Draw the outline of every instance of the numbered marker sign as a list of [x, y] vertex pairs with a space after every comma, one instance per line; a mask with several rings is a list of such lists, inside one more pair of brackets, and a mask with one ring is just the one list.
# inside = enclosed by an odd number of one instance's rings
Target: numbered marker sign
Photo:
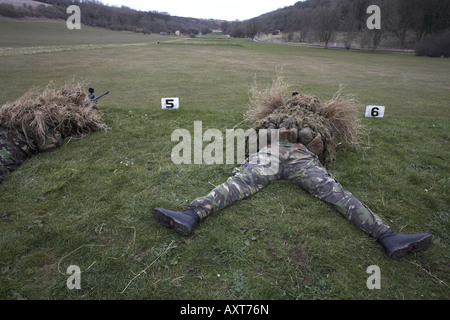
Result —
[[161, 100], [162, 108], [163, 110], [172, 109], [179, 109], [179, 98], [162, 98]]
[[366, 108], [365, 117], [381, 118], [384, 116], [385, 108], [384, 106], [367, 106]]

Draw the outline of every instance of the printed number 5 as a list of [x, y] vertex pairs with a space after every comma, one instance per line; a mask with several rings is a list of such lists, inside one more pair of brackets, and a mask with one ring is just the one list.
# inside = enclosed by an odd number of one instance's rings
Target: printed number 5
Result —
[[179, 107], [179, 98], [162, 98], [161, 101], [162, 109], [166, 110], [167, 109], [178, 109]]
[[174, 106], [174, 99], [166, 99], [165, 104], [166, 102], [166, 108], [172, 109]]

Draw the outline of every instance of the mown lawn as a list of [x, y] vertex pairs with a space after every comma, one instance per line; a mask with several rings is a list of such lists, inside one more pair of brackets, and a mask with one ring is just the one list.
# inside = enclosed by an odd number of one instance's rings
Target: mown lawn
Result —
[[[2, 31], [7, 24], [9, 37], [0, 39], [0, 104], [14, 100], [33, 87], [44, 87], [51, 81], [57, 86], [73, 79], [84, 81], [99, 93], [108, 90], [110, 94], [98, 102], [110, 130], [93, 134], [83, 139], [69, 139], [59, 150], [34, 156], [0, 184], [0, 299], [283, 299], [449, 299], [449, 149], [450, 60], [416, 57], [412, 55], [367, 53], [254, 43], [243, 39], [212, 38], [179, 40], [174, 37], [144, 36], [83, 28], [73, 42], [57, 22], [1, 22]], [[152, 208], [184, 209], [194, 198], [203, 195], [227, 179], [235, 165], [175, 165], [171, 160], [171, 150], [178, 143], [170, 141], [174, 129], [187, 129], [193, 134], [193, 121], [202, 121], [203, 131], [213, 127], [222, 131], [240, 126], [249, 101], [248, 91], [255, 80], [262, 86], [271, 82], [279, 68], [296, 91], [316, 95], [323, 101], [330, 99], [342, 83], [345, 94], [356, 94], [364, 105], [386, 105], [386, 116], [381, 119], [362, 119], [367, 132], [359, 149], [341, 146], [338, 159], [329, 169], [342, 184], [388, 222], [395, 230], [405, 232], [431, 232], [434, 237], [428, 250], [399, 260], [389, 260], [376, 243], [327, 206], [287, 181], [275, 182], [259, 193], [204, 220], [191, 237], [184, 238], [157, 224], [151, 216]], [[368, 290], [366, 269], [372, 265], [380, 266], [381, 289]], [[67, 269], [73, 264], [81, 268], [81, 289], [69, 290]], [[180, 97], [180, 110], [162, 111], [162, 97]], [[35, 34], [33, 30], [47, 30]]]

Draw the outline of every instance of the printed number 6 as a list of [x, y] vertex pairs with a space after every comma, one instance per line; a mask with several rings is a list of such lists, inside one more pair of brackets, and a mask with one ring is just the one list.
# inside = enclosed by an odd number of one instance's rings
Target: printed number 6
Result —
[[377, 117], [379, 114], [379, 108], [377, 107], [375, 107], [371, 109], [371, 116], [373, 117]]
[[382, 106], [370, 105], [366, 107], [365, 113], [365, 117], [380, 118], [382, 118], [384, 115], [385, 110], [385, 106]]

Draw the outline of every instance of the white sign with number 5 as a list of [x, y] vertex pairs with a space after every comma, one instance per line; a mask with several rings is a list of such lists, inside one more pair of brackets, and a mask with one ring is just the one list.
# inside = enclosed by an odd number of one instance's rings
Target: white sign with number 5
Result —
[[383, 106], [367, 106], [366, 108], [365, 117], [381, 118], [384, 117], [385, 107]]
[[163, 110], [170, 109], [179, 109], [179, 98], [162, 98], [161, 100], [162, 108]]

